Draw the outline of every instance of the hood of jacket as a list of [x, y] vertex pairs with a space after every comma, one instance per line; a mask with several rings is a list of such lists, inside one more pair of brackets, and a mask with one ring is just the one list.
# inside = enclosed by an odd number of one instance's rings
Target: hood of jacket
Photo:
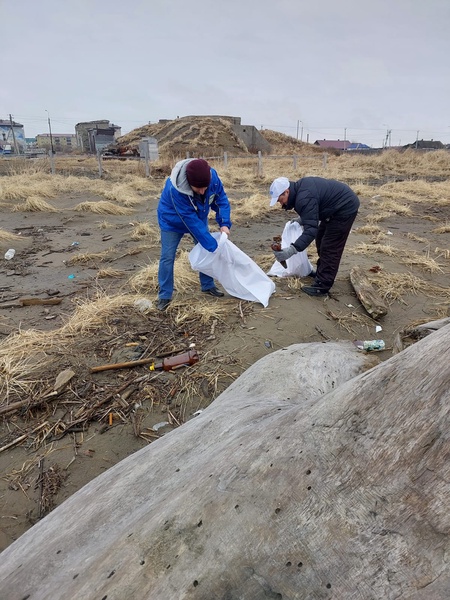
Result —
[[171, 172], [170, 179], [172, 184], [178, 192], [192, 196], [194, 195], [194, 193], [188, 182], [186, 174], [186, 170], [187, 164], [193, 160], [195, 160], [191, 158], [180, 161], [176, 163]]

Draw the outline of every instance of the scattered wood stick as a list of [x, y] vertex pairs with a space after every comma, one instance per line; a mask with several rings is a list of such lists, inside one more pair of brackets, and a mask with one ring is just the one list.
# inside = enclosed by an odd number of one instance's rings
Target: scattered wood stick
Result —
[[57, 305], [61, 303], [62, 302], [62, 298], [47, 298], [43, 299], [39, 298], [20, 298], [19, 301], [22, 305], [22, 306], [41, 305]]

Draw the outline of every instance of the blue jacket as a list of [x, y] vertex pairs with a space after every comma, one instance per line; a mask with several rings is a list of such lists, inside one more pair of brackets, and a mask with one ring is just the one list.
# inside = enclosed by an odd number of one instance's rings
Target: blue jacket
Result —
[[224, 226], [231, 227], [230, 215], [231, 211], [229, 201], [217, 172], [211, 167], [211, 181], [203, 197], [193, 192], [187, 180], [186, 173], [186, 166], [192, 159], [187, 159], [177, 162], [167, 180], [161, 195], [157, 210], [159, 227], [165, 231], [172, 231], [180, 233], [188, 233], [207, 250], [211, 252], [215, 251], [218, 244], [214, 237], [209, 233], [208, 224], [208, 215], [211, 209], [215, 210], [217, 223], [220, 227]]
[[320, 222], [332, 218], [345, 218], [357, 213], [360, 205], [358, 196], [344, 183], [335, 180], [316, 177], [305, 177], [295, 182], [290, 182], [288, 202], [283, 208], [287, 210], [294, 209], [300, 217], [304, 233], [292, 244], [300, 253], [316, 238]]

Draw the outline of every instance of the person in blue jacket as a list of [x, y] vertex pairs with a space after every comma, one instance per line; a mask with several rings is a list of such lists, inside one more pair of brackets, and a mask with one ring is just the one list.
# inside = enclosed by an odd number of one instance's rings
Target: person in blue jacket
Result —
[[[208, 214], [212, 208], [216, 214], [216, 219], [221, 231], [229, 235], [231, 226], [230, 215], [231, 210], [229, 201], [217, 172], [203, 159], [185, 159], [176, 163], [162, 191], [157, 211], [161, 237], [161, 251], [158, 274], [159, 291], [157, 308], [164, 311], [171, 301], [174, 289], [174, 265], [177, 248], [183, 236], [189, 234], [208, 251], [214, 252], [218, 245], [216, 239], [210, 234], [208, 226]], [[200, 272], [201, 291], [212, 296], [219, 297], [225, 295], [214, 285], [214, 278]]]
[[285, 177], [280, 177], [274, 180], [270, 188], [270, 207], [279, 203], [283, 209], [288, 210], [294, 209], [299, 216], [296, 220], [302, 225], [303, 231], [297, 240], [288, 247], [274, 252], [277, 261], [286, 260], [295, 254], [304, 250], [315, 240], [317, 251], [319, 256], [316, 271], [310, 274], [316, 278], [312, 286], [303, 286], [302, 290], [311, 296], [321, 296], [326, 295], [334, 283], [347, 239], [358, 212], [360, 202], [358, 197], [349, 186], [339, 181], [317, 177], [305, 177], [295, 182], [291, 182]]

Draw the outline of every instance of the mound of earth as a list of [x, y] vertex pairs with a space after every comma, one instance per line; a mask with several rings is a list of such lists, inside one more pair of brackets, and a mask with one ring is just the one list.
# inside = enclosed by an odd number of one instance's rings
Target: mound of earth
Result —
[[192, 155], [199, 154], [206, 157], [216, 156], [225, 152], [242, 155], [249, 154], [248, 150], [242, 140], [237, 136], [233, 130], [231, 121], [224, 118], [202, 117], [192, 116], [194, 117], [184, 117], [173, 120], [164, 120], [135, 129], [118, 139], [118, 144], [123, 145], [137, 146], [141, 138], [148, 137], [155, 137], [158, 141], [159, 152], [163, 155], [182, 155], [188, 152]]

